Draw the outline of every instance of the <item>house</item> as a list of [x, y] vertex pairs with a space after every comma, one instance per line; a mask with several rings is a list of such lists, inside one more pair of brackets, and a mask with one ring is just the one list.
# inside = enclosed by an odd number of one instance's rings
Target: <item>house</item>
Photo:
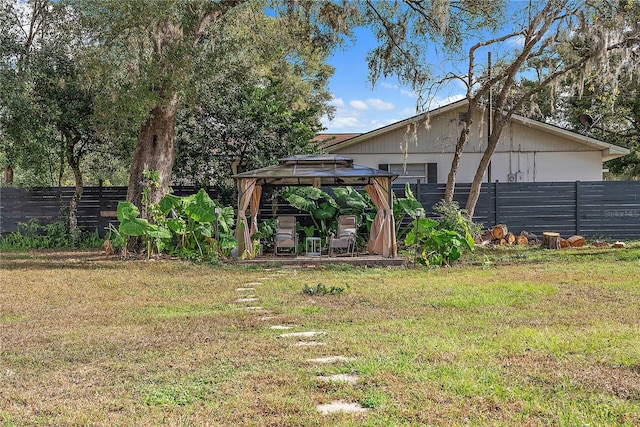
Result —
[[[424, 183], [446, 183], [456, 143], [461, 131], [467, 109], [467, 100], [462, 100], [363, 134], [333, 135], [324, 138], [326, 150], [330, 153], [353, 158], [354, 162], [369, 167], [382, 169], [400, 175], [395, 183], [414, 182], [419, 179]], [[497, 147], [485, 176], [487, 182], [523, 182], [602, 181], [603, 162], [629, 154], [629, 150], [571, 131], [514, 114], [503, 130]], [[487, 141], [487, 119], [479, 113], [474, 118], [468, 143], [465, 148], [457, 174], [457, 183], [468, 183], [472, 181]]]

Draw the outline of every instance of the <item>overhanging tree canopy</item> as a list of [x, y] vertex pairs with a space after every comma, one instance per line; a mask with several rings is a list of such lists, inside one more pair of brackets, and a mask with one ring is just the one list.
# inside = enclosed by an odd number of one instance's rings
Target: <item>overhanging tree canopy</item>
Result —
[[[392, 205], [392, 195], [391, 182], [398, 176], [390, 172], [354, 164], [352, 159], [336, 155], [299, 155], [280, 159], [279, 164], [234, 175], [238, 189], [238, 220], [236, 231], [239, 253], [245, 252], [253, 253], [253, 244], [251, 235], [257, 231], [257, 218], [262, 186], [364, 186], [378, 210], [371, 228], [368, 247], [370, 253], [393, 257], [397, 256], [397, 250]], [[246, 209], [250, 209], [251, 227], [246, 217]]]

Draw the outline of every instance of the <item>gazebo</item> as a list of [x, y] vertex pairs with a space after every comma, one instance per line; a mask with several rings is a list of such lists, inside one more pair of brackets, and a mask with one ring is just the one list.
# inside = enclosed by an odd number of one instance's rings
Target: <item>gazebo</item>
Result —
[[[263, 186], [312, 186], [316, 187], [327, 186], [363, 186], [378, 210], [371, 228], [368, 244], [368, 253], [390, 257], [397, 257], [397, 249], [392, 204], [392, 192], [391, 183], [398, 175], [386, 171], [354, 164], [352, 159], [337, 155], [297, 155], [278, 160], [279, 164], [234, 175], [238, 189], [238, 218], [235, 235], [238, 245], [238, 253], [253, 253], [253, 243], [251, 237], [257, 230], [257, 219]], [[248, 209], [251, 217], [250, 226], [246, 214]]]

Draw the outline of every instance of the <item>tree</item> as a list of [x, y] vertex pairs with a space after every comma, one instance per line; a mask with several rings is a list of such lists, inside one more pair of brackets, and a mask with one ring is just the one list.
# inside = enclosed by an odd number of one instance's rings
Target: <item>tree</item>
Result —
[[[323, 85], [330, 71], [322, 62], [334, 41], [323, 35], [323, 27], [315, 24], [315, 17], [321, 16], [321, 3], [311, 2], [270, 3], [275, 16], [265, 16], [265, 2], [233, 0], [217, 2], [203, 0], [181, 1], [142, 0], [131, 2], [115, 2], [108, 0], [69, 0], [80, 13], [84, 27], [91, 29], [93, 37], [88, 46], [87, 57], [95, 58], [93, 79], [105, 88], [100, 104], [105, 128], [126, 121], [137, 128], [137, 141], [132, 160], [127, 199], [139, 206], [144, 183], [143, 170], [157, 170], [160, 185], [149, 193], [149, 200], [154, 204], [168, 191], [175, 157], [175, 132], [179, 108], [198, 99], [207, 90], [204, 81], [224, 81], [229, 72], [258, 76], [272, 75], [297, 76], [284, 82], [291, 90], [306, 91], [316, 98], [328, 97], [316, 84]], [[314, 76], [306, 73], [310, 66], [314, 71]]]
[[235, 189], [230, 186], [230, 176], [240, 172], [274, 164], [276, 160], [289, 155], [317, 152], [316, 144], [309, 143], [321, 126], [319, 119], [319, 106], [294, 107], [299, 99], [287, 95], [281, 80], [265, 79], [259, 82], [229, 80], [211, 85], [208, 90], [209, 96], [202, 97], [201, 103], [180, 113], [177, 134], [177, 159], [174, 171], [175, 178], [202, 185], [214, 185], [220, 194], [232, 195]]
[[[482, 2], [432, 2], [406, 1], [383, 2], [384, 8], [373, 2], [365, 2], [374, 11], [387, 10], [387, 4], [410, 12], [400, 17], [393, 13], [369, 13], [371, 23], [377, 29], [382, 45], [371, 52], [370, 66], [373, 83], [379, 74], [397, 74], [402, 82], [408, 83], [421, 95], [418, 106], [425, 105], [443, 84], [453, 80], [462, 81], [466, 88], [467, 110], [466, 119], [457, 142], [447, 182], [445, 201], [452, 201], [457, 171], [475, 113], [491, 105], [490, 128], [487, 145], [475, 174], [466, 208], [472, 215], [479, 196], [481, 183], [502, 131], [514, 112], [522, 112], [535, 96], [569, 78], [582, 85], [586, 81], [604, 77], [615, 85], [610, 58], [617, 57], [631, 69], [638, 63], [624, 61], [637, 51], [638, 37], [637, 15], [634, 3], [623, 1], [617, 5], [601, 2], [564, 0], [532, 1], [525, 8], [508, 7], [497, 1], [488, 14], [492, 28], [500, 28], [501, 32], [487, 33], [487, 26], [478, 23], [482, 16]], [[426, 55], [426, 43], [439, 35], [444, 38], [445, 60], [452, 65], [468, 64], [463, 72], [440, 75], [430, 73], [431, 69], [424, 63], [413, 58]], [[499, 48], [500, 52], [489, 74], [484, 54], [478, 60], [478, 55]], [[524, 91], [520, 81], [535, 70], [537, 74], [534, 84]], [[448, 18], [455, 32], [442, 31], [442, 18], [428, 20], [429, 16]], [[462, 7], [465, 13], [457, 15], [448, 13], [452, 7]], [[483, 40], [463, 49], [467, 40]]]
[[[0, 5], [0, 141], [4, 163], [6, 185], [12, 185], [15, 167], [31, 174], [30, 183], [39, 185], [55, 182], [59, 163], [55, 159], [59, 157], [55, 144], [45, 143], [50, 130], [34, 127], [31, 122], [33, 108], [37, 106], [33, 93], [33, 77], [35, 72], [31, 64], [31, 58], [40, 47], [42, 42], [54, 34], [54, 21], [60, 16], [54, 13], [58, 10], [47, 0], [33, 1], [29, 4], [8, 0], [1, 0]], [[43, 159], [49, 163], [43, 165]]]
[[[602, 83], [617, 87], [617, 75], [609, 69], [611, 58], [621, 56], [626, 63], [640, 43], [637, 18], [624, 9], [604, 4], [564, 0], [549, 0], [545, 5], [533, 4], [525, 10], [528, 17], [523, 28], [501, 37], [476, 44], [469, 50], [469, 77], [474, 64], [474, 54], [479, 48], [518, 38], [522, 38], [522, 47], [510, 55], [502, 57], [497, 67], [476, 82], [477, 90], [472, 87], [474, 80], [468, 78], [467, 97], [470, 101], [469, 106], [477, 110], [479, 100], [495, 87], [495, 101], [490, 103], [490, 129], [487, 145], [475, 174], [466, 206], [467, 211], [473, 215], [480, 193], [481, 184], [504, 127], [515, 112], [521, 112], [536, 95], [548, 88], [554, 89], [559, 83], [571, 79], [578, 82], [580, 88], [586, 81], [598, 79]], [[523, 75], [533, 64], [538, 65], [536, 84], [527, 90], [516, 90]], [[454, 186], [455, 177], [450, 178], [447, 183], [447, 190]], [[455, 155], [451, 170], [457, 167]], [[466, 143], [461, 137], [458, 144]], [[463, 152], [456, 147], [456, 154]]]

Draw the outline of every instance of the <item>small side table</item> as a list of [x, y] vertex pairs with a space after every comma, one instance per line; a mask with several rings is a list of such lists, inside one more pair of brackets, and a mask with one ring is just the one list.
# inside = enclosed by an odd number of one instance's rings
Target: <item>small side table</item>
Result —
[[321, 255], [321, 238], [319, 237], [307, 237], [306, 240], [306, 255], [309, 256], [315, 256], [320, 257]]

